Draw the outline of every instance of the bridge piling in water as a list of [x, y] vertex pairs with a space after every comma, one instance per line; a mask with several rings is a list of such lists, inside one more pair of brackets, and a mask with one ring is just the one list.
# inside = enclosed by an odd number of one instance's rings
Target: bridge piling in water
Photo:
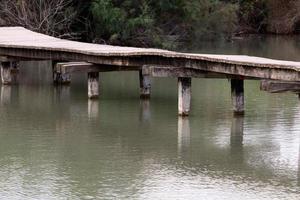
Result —
[[178, 114], [181, 116], [188, 116], [190, 111], [191, 93], [191, 78], [185, 77], [178, 77]]
[[148, 68], [146, 67], [142, 67], [142, 70], [139, 71], [140, 88], [140, 98], [143, 99], [149, 99], [151, 94], [151, 81], [150, 72]]
[[236, 79], [231, 79], [231, 94], [233, 109], [233, 111], [235, 115], [243, 115], [244, 113], [244, 80]]
[[99, 72], [89, 72], [88, 75], [88, 98], [91, 99], [97, 99], [99, 96]]
[[62, 73], [61, 66], [62, 64], [64, 64], [56, 61], [52, 61], [53, 77], [53, 83], [57, 85], [69, 85], [71, 82], [71, 74], [69, 73]]
[[18, 83], [19, 75], [19, 62], [13, 61], [9, 61], [5, 62], [1, 62], [1, 80], [3, 85], [9, 85], [16, 84]]

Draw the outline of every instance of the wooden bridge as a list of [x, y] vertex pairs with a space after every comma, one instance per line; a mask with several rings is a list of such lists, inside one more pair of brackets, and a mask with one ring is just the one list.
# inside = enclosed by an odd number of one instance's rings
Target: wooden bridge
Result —
[[118, 71], [126, 71], [131, 70], [140, 72], [140, 92], [142, 98], [150, 98], [151, 81], [149, 77], [174, 77], [178, 78], [178, 111], [179, 115], [188, 115], [190, 110], [191, 90], [191, 78], [225, 78], [231, 80], [231, 85], [233, 108], [235, 114], [244, 114], [244, 79], [271, 80], [275, 80], [296, 82], [300, 81], [300, 62], [294, 62], [268, 59], [264, 58], [238, 55], [221, 55], [199, 54], [181, 53], [157, 49], [125, 47], [93, 44], [71, 41], [60, 39], [34, 32], [21, 27], [2, 27], [0, 30], [0, 50], [1, 76], [2, 84], [12, 84], [17, 81], [16, 77], [18, 73], [19, 61], [36, 60], [53, 60], [53, 79], [55, 83], [60, 84], [70, 83], [70, 74], [74, 72], [82, 72], [88, 74], [88, 98], [97, 98], [99, 94], [99, 72]]

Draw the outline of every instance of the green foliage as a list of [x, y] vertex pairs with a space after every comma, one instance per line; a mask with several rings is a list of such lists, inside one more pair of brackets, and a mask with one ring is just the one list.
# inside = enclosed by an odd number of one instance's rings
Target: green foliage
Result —
[[229, 3], [225, 3], [221, 1], [201, 0], [192, 0], [188, 1], [185, 7], [186, 11], [189, 15], [189, 23], [191, 27], [191, 34], [193, 39], [203, 40], [204, 39], [213, 39], [220, 38], [220, 36], [225, 36], [226, 38], [230, 37], [236, 28], [237, 24], [237, 16], [236, 14], [239, 7], [235, 4]]
[[[0, 0], [0, 24], [5, 25], [16, 25], [25, 24], [27, 28], [56, 36], [69, 37], [76, 39], [81, 36], [81, 40], [107, 44], [152, 47], [159, 47], [169, 49], [174, 49], [189, 41], [196, 42], [202, 40], [209, 40], [223, 38], [229, 39], [236, 31], [255, 32], [265, 29], [267, 18], [267, 4], [278, 5], [271, 0], [90, 0], [86, 1], [76, 0], [47, 0], [39, 1], [31, 0], [31, 4], [27, 3], [28, 0], [18, 0], [10, 1]], [[53, 12], [49, 9], [41, 10], [38, 2], [44, 2], [43, 7], [54, 7]], [[280, 28], [286, 22], [278, 23], [276, 19], [276, 30]], [[284, 10], [283, 15], [275, 16], [276, 12], [271, 12], [271, 15], [281, 19], [286, 10]], [[54, 16], [44, 21], [45, 16]], [[295, 14], [291, 13], [288, 17], [289, 20]], [[56, 31], [53, 33], [49, 33], [48, 29]], [[295, 20], [290, 27], [294, 28]], [[55, 8], [59, 8], [59, 12], [55, 12]], [[283, 0], [275, 0], [279, 2], [286, 2]], [[54, 2], [61, 2], [60, 6]], [[30, 19], [23, 16], [32, 16]], [[14, 10], [19, 7], [23, 9]], [[37, 24], [37, 20], [42, 21]], [[50, 10], [50, 14], [46, 13]], [[46, 29], [42, 30], [44, 26]]]
[[113, 44], [128, 44], [142, 46], [152, 46], [155, 41], [155, 37], [158, 37], [159, 30], [155, 28], [153, 14], [146, 1], [132, 1], [128, 0], [120, 2], [111, 0], [96, 0], [92, 2], [91, 10], [93, 17], [95, 28], [95, 33], [97, 38]]
[[267, 0], [240, 0], [239, 3], [240, 8], [239, 11], [239, 15], [240, 23], [242, 26], [246, 26], [249, 28], [253, 29], [254, 32], [264, 32], [266, 27], [265, 28], [267, 17]]
[[91, 11], [93, 18], [95, 36], [98, 40], [113, 44], [124, 44], [138, 46], [150, 46], [161, 47], [171, 49], [176, 48], [182, 41], [186, 41], [190, 38], [205, 39], [211, 39], [225, 35], [226, 37], [232, 33], [235, 28], [237, 19], [236, 16], [237, 6], [231, 3], [227, 3], [215, 0], [164, 0], [160, 1], [154, 0], [127, 0], [123, 1], [113, 0], [93, 0], [91, 7]]

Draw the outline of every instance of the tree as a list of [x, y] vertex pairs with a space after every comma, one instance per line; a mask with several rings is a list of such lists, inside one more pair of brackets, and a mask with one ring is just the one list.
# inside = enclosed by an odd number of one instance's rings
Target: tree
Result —
[[76, 33], [72, 32], [71, 27], [75, 20], [77, 15], [77, 13], [72, 6], [72, 0], [8, 0], [0, 0], [0, 18], [3, 24], [7, 26], [22, 26], [31, 30], [63, 38], [72, 38], [76, 37]]

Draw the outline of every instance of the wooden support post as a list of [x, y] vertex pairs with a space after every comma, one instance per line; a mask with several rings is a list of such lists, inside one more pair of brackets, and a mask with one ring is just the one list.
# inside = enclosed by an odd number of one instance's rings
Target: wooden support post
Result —
[[179, 77], [178, 80], [178, 114], [181, 116], [187, 116], [189, 115], [191, 98], [191, 78], [181, 77]]
[[18, 82], [19, 67], [19, 63], [14, 61], [15, 62], [2, 62], [1, 65], [1, 78], [2, 84], [6, 85], [17, 84]]
[[53, 83], [59, 85], [66, 85], [70, 84], [71, 80], [71, 74], [69, 73], [63, 73], [60, 68], [59, 64], [60, 63], [56, 61], [52, 61], [53, 77]]
[[89, 99], [95, 99], [99, 97], [99, 72], [89, 72], [88, 75], [88, 95]]
[[231, 92], [232, 100], [233, 110], [235, 115], [243, 115], [244, 113], [244, 80], [236, 79], [231, 79]]
[[148, 68], [147, 67], [143, 67], [142, 70], [139, 71], [140, 87], [140, 97], [143, 99], [149, 99], [151, 94], [151, 81], [150, 72]]

